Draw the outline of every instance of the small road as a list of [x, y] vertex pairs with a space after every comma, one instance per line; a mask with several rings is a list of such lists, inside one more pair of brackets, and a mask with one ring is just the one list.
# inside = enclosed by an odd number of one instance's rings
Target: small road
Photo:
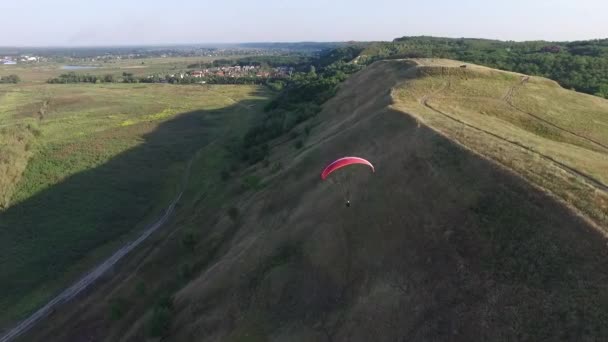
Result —
[[186, 169], [183, 179], [182, 191], [177, 195], [166, 209], [163, 215], [155, 222], [149, 225], [141, 234], [137, 239], [128, 243], [119, 249], [107, 259], [97, 266], [75, 283], [62, 292], [28, 317], [9, 330], [3, 333], [0, 337], [0, 342], [7, 342], [11, 341], [30, 330], [35, 324], [46, 317], [59, 305], [72, 299], [93, 284], [130, 252], [137, 247], [152, 234], [160, 228], [166, 222], [173, 212], [176, 205], [181, 197], [190, 172], [191, 160]]

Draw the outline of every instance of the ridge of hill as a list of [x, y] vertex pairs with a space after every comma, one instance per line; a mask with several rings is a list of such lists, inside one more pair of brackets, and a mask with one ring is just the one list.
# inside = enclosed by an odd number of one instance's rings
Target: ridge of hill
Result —
[[416, 77], [405, 81], [394, 89], [394, 108], [410, 113], [419, 120], [442, 134], [480, 154], [496, 161], [556, 195], [596, 222], [598, 228], [608, 227], [608, 109], [608, 101], [596, 97], [578, 93], [561, 88], [556, 82], [539, 77], [500, 71], [467, 63], [466, 68], [459, 68], [463, 64], [452, 61], [436, 59], [430, 60], [417, 60]]
[[[240, 189], [233, 178], [215, 186], [233, 190], [221, 198], [228, 203], [217, 209], [214, 190], [191, 183], [169, 227], [80, 303], [69, 306], [50, 319], [30, 339], [73, 340], [85, 336], [102, 340], [140, 341], [151, 333], [168, 341], [212, 340], [255, 341], [534, 340], [602, 340], [608, 338], [608, 280], [606, 239], [606, 169], [608, 137], [608, 101], [562, 89], [553, 81], [476, 66], [448, 60], [413, 59], [377, 62], [347, 79], [314, 119], [311, 131], [300, 150], [278, 138], [271, 146], [269, 165], [283, 165], [276, 168], [257, 164], [240, 174], [249, 186]], [[351, 208], [346, 208], [339, 190], [318, 178], [326, 163], [345, 155], [355, 155], [370, 159], [377, 173], [356, 175]], [[206, 162], [202, 159], [193, 161], [193, 173]], [[109, 317], [108, 311], [122, 313], [118, 318]], [[152, 306], [144, 304], [154, 298], [160, 299]], [[161, 295], [170, 288], [170, 299]]]

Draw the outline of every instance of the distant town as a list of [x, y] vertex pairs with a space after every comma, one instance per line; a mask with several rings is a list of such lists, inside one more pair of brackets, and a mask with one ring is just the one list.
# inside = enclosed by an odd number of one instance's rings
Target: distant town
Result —
[[[230, 66], [206, 68], [201, 70], [196, 70], [189, 72], [190, 77], [199, 78], [212, 76], [225, 77], [253, 77], [251, 76], [266, 78], [270, 77], [277, 78], [285, 78], [290, 76], [294, 71], [293, 67], [282, 66], [271, 68], [263, 71], [260, 65], [248, 65], [244, 66], [236, 65], [234, 66]], [[183, 73], [179, 77], [184, 78]]]

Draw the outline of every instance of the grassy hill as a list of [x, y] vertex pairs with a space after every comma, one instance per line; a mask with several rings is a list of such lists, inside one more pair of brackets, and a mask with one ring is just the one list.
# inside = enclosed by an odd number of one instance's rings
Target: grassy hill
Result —
[[474, 65], [459, 69], [458, 63], [447, 60], [417, 60], [418, 65], [415, 69], [415, 76], [394, 89], [395, 108], [410, 113], [419, 120], [452, 139], [480, 154], [495, 160], [529, 179], [534, 183], [548, 190], [575, 207], [603, 227], [608, 226], [608, 113], [608, 101], [596, 97], [565, 90], [550, 80], [513, 73], [502, 72]]
[[[27, 82], [19, 85], [3, 85], [0, 89], [0, 248], [0, 327], [16, 321], [48, 299], [103, 257], [107, 255], [157, 217], [178, 192], [178, 187], [188, 161], [202, 148], [209, 148], [208, 160], [223, 160], [226, 156], [210, 147], [221, 145], [227, 140], [239, 138], [247, 128], [252, 115], [261, 110], [269, 94], [264, 88], [249, 86], [186, 86], [115, 84], [91, 85], [47, 85]], [[199, 177], [217, 170], [210, 168], [198, 168]]]
[[446, 58], [484, 65], [489, 67], [518, 72], [536, 76], [548, 77], [560, 83], [563, 87], [603, 97], [608, 99], [608, 39], [566, 42], [526, 41], [521, 42], [468, 38], [451, 38], [420, 36], [398, 38], [390, 42], [375, 42], [364, 45], [357, 62], [363, 63], [390, 58]]
[[[81, 302], [65, 306], [28, 338], [35, 340], [93, 338], [110, 341], [138, 341], [150, 336], [162, 336], [169, 341], [211, 340], [242, 341], [287, 340], [291, 341], [562, 340], [603, 340], [608, 338], [608, 256], [604, 234], [607, 228], [606, 176], [608, 101], [565, 90], [548, 80], [474, 66], [447, 60], [379, 61], [348, 79], [315, 119], [300, 126], [312, 127], [299, 149], [285, 136], [273, 140], [268, 160], [227, 175], [191, 180], [175, 218], [169, 226]], [[352, 206], [346, 209], [339, 188], [318, 178], [326, 163], [345, 155], [361, 155], [376, 164], [376, 174], [354, 173]], [[193, 164], [194, 172], [209, 165], [200, 154]]]
[[[174, 73], [187, 70], [187, 66], [193, 63], [198, 63], [211, 62], [215, 58], [209, 57], [169, 57], [167, 58], [138, 58], [118, 60], [91, 62], [83, 65], [86, 66], [93, 66], [96, 68], [86, 69], [78, 72], [82, 74], [88, 74], [102, 77], [109, 74], [119, 78], [123, 72], [130, 73], [137, 77], [157, 74]], [[4, 75], [15, 74], [19, 75], [22, 81], [30, 83], [44, 83], [51, 78], [70, 72], [70, 70], [61, 69], [63, 66], [74, 64], [66, 60], [64, 63], [54, 62], [43, 62], [32, 64], [0, 65], [0, 75]]]

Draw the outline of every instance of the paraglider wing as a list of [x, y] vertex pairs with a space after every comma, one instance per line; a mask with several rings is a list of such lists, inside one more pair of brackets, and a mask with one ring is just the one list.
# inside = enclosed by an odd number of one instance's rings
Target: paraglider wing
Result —
[[374, 173], [375, 171], [374, 166], [368, 161], [362, 158], [356, 157], [344, 157], [339, 159], [338, 159], [333, 162], [326, 167], [321, 174], [322, 181], [324, 180], [333, 172], [343, 167], [350, 165], [357, 164], [361, 164], [369, 166]]

